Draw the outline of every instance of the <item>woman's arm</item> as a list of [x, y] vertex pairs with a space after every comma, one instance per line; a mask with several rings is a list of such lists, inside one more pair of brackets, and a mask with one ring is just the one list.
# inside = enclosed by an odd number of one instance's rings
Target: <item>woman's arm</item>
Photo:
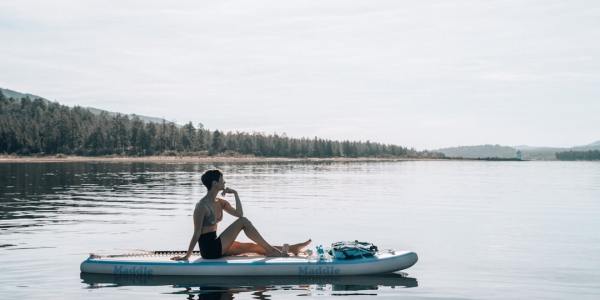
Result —
[[222, 192], [224, 192], [223, 194], [229, 193], [233, 193], [235, 197], [236, 202], [236, 206], [235, 209], [231, 206], [229, 202], [223, 199], [220, 199], [222, 204], [223, 210], [224, 210], [230, 214], [237, 217], [242, 217], [243, 215], [243, 210], [241, 202], [238, 194], [235, 190], [228, 188], [227, 188]]
[[178, 256], [171, 258], [173, 260], [188, 260], [191, 256], [198, 240], [201, 234], [203, 222], [205, 211], [204, 207], [196, 207], [193, 218], [194, 224], [194, 232], [190, 241], [186, 255], [182, 257]]

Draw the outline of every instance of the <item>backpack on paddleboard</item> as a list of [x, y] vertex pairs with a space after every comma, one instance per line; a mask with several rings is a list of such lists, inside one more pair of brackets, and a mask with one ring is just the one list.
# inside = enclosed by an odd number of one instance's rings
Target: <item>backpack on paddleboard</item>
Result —
[[332, 243], [331, 248], [328, 252], [333, 258], [342, 260], [345, 259], [354, 259], [358, 258], [371, 257], [378, 252], [378, 248], [374, 244], [367, 242], [360, 242], [356, 240], [354, 241], [343, 241]]

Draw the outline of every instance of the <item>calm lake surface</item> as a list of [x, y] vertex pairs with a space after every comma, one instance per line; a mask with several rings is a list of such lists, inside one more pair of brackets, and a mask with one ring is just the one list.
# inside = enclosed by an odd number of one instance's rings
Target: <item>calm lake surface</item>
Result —
[[[239, 192], [246, 215], [271, 243], [295, 242], [313, 238], [312, 247], [340, 240], [364, 240], [373, 242], [381, 248], [409, 249], [418, 253], [420, 261], [403, 276], [380, 276], [342, 280], [324, 279], [303, 280], [274, 278], [254, 279], [159, 278], [152, 280], [117, 280], [111, 277], [84, 277], [79, 273], [79, 264], [90, 252], [120, 253], [137, 250], [186, 249], [193, 229], [191, 215], [194, 205], [206, 192], [200, 183], [201, 172], [214, 165], [193, 164], [107, 163], [62, 163], [0, 164], [0, 299], [132, 299], [295, 299], [299, 296], [325, 298], [344, 296], [348, 298], [479, 299], [600, 299], [600, 162], [487, 162], [465, 161], [408, 161], [402, 162], [280, 164], [217, 164], [225, 173], [227, 185]], [[219, 233], [235, 219], [226, 214], [219, 228]]]

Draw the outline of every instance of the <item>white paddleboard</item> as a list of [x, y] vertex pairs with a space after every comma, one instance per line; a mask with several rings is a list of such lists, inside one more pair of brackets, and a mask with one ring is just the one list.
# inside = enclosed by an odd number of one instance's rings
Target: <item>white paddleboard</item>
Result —
[[295, 256], [289, 257], [239, 256], [232, 256], [215, 259], [204, 259], [196, 255], [191, 257], [189, 261], [173, 261], [169, 259], [174, 255], [175, 251], [154, 251], [140, 254], [99, 256], [93, 255], [81, 263], [80, 270], [85, 273], [152, 276], [157, 275], [188, 275], [237, 276], [340, 276], [378, 274], [389, 273], [409, 268], [417, 262], [418, 258], [416, 253], [408, 251], [394, 251], [380, 252], [372, 257], [353, 259], [349, 260], [323, 259], [314, 256], [308, 257]]

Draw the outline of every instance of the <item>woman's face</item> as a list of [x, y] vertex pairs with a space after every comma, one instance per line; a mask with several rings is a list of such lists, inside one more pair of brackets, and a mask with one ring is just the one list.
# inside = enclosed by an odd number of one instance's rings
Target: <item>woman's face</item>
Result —
[[219, 190], [223, 190], [225, 187], [225, 181], [222, 175], [219, 179], [219, 180], [216, 185], [218, 191]]

